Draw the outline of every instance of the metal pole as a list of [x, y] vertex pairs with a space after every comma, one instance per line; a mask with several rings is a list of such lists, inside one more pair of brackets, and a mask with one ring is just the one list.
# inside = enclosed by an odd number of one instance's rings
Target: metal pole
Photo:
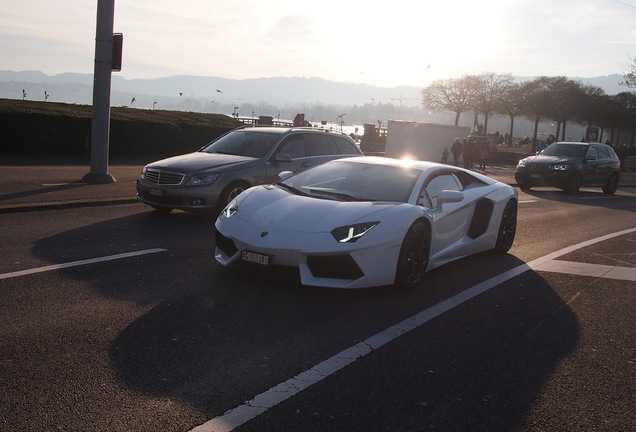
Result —
[[91, 132], [90, 153], [91, 171], [82, 178], [85, 183], [103, 184], [116, 182], [115, 178], [108, 172], [110, 113], [111, 77], [112, 69], [113, 37], [114, 11], [114, 0], [97, 0], [97, 14], [93, 95], [93, 114]]

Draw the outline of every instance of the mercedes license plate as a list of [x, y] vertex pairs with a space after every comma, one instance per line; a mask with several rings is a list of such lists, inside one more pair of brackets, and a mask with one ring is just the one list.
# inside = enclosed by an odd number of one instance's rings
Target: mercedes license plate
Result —
[[150, 189], [149, 191], [150, 195], [159, 196], [163, 196], [163, 190], [159, 189]]
[[268, 265], [269, 263], [269, 256], [251, 252], [246, 251], [242, 251], [242, 260], [248, 262], [255, 263], [263, 265]]

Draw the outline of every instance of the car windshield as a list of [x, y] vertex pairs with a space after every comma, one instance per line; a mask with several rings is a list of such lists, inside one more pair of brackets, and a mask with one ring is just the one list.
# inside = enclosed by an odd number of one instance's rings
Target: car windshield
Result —
[[541, 152], [542, 155], [553, 156], [562, 156], [584, 158], [589, 147], [585, 144], [574, 144], [554, 143]]
[[217, 153], [260, 158], [266, 155], [280, 136], [277, 134], [266, 132], [244, 131], [232, 131], [200, 150], [207, 153]]
[[407, 202], [421, 171], [402, 167], [340, 161], [327, 163], [299, 173], [293, 176], [278, 182], [278, 184], [293, 193], [300, 193], [319, 198], [332, 199], [348, 201], [376, 201]]

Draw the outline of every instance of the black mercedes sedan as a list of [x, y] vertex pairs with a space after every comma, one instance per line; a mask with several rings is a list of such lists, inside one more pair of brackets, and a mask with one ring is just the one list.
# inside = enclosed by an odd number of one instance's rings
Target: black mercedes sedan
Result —
[[517, 183], [523, 191], [535, 186], [557, 187], [569, 193], [578, 193], [580, 187], [591, 186], [600, 186], [605, 194], [614, 194], [617, 189], [620, 178], [620, 160], [611, 146], [600, 143], [572, 142], [555, 142], [536, 155], [520, 160], [516, 168], [515, 177]]

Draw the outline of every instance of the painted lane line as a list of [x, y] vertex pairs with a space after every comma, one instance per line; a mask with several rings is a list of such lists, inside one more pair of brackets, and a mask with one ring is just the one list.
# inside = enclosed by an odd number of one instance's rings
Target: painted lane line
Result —
[[553, 260], [535, 267], [535, 270], [542, 271], [594, 277], [632, 281], [636, 282], [636, 268], [602, 265], [557, 260]]
[[636, 232], [636, 228], [632, 228], [593, 239], [568, 247], [521, 265], [476, 285], [427, 309], [381, 332], [374, 335], [284, 382], [277, 385], [259, 394], [252, 399], [237, 407], [194, 428], [189, 432], [229, 432], [251, 420], [271, 408], [326, 378], [362, 357], [403, 335], [417, 328], [436, 317], [509, 280], [529, 270], [534, 270], [548, 262], [577, 249], [619, 236]]
[[62, 269], [77, 266], [97, 263], [114, 260], [155, 253], [167, 251], [168, 249], [156, 248], [154, 249], [150, 249], [102, 257], [59, 264], [36, 268], [20, 271], [0, 274], [0, 279], [5, 279], [43, 272]]

